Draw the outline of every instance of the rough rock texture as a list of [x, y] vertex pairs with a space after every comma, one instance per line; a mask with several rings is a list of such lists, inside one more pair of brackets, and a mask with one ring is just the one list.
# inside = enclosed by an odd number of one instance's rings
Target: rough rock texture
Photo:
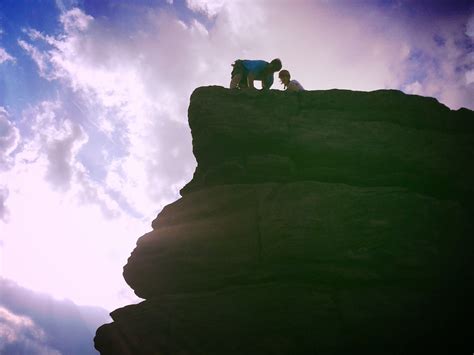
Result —
[[467, 110], [452, 111], [431, 98], [406, 95], [398, 91], [359, 92], [336, 90], [295, 93], [248, 91], [232, 91], [218, 87], [198, 88], [192, 95], [189, 110], [194, 152], [198, 165], [192, 181], [181, 191], [183, 198], [165, 207], [152, 224], [153, 231], [140, 238], [124, 270], [125, 281], [146, 301], [111, 312], [114, 322], [98, 329], [94, 345], [103, 354], [353, 354], [361, 353], [386, 354], [454, 353], [473, 352], [474, 237], [474, 112]]

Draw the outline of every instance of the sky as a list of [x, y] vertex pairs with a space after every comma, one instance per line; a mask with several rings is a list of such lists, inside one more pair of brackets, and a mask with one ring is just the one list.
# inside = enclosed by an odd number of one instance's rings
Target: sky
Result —
[[0, 278], [0, 288], [2, 292], [0, 300], [0, 354], [13, 354], [46, 355], [79, 355], [98, 354], [93, 345], [93, 340], [97, 327], [110, 321], [107, 310], [101, 308], [86, 306], [78, 306], [68, 300], [56, 300], [52, 296], [32, 291], [21, 287], [11, 281]]
[[[474, 109], [474, 8], [470, 1], [420, 0], [162, 0], [1, 0], [0, 5], [0, 276], [26, 288], [79, 304], [100, 306], [110, 310], [139, 300], [122, 279], [122, 268], [140, 236], [151, 230], [151, 222], [165, 205], [179, 198], [179, 191], [192, 177], [196, 164], [192, 151], [191, 135], [187, 122], [187, 109], [192, 91], [199, 86], [215, 85], [228, 86], [232, 62], [236, 59], [281, 59], [284, 67], [308, 90], [345, 89], [368, 91], [382, 89], [397, 89], [407, 93], [434, 97], [453, 110], [463, 107]], [[284, 90], [276, 79], [272, 89]]]

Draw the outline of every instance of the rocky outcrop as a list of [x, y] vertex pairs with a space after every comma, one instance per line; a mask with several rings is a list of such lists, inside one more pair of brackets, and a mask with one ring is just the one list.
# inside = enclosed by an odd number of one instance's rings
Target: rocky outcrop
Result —
[[474, 112], [464, 109], [452, 111], [431, 98], [407, 95], [397, 91], [356, 92], [343, 90], [313, 91], [297, 93], [228, 90], [220, 87], [198, 88], [191, 97], [189, 120], [193, 137], [193, 148], [198, 164], [192, 181], [181, 190], [182, 198], [164, 208], [152, 224], [154, 230], [140, 238], [124, 269], [125, 281], [146, 301], [111, 312], [114, 322], [98, 329], [94, 345], [103, 354], [351, 354], [357, 353], [398, 354], [474, 351], [472, 338], [474, 230], [472, 219], [474, 212]]

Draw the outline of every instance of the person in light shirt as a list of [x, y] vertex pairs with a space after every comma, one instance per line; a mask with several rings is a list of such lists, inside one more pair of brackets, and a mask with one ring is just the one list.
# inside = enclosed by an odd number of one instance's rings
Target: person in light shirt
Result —
[[304, 91], [304, 89], [302, 85], [296, 80], [290, 80], [291, 76], [288, 70], [281, 70], [279, 73], [279, 77], [281, 82], [284, 86], [287, 92], [288, 91]]

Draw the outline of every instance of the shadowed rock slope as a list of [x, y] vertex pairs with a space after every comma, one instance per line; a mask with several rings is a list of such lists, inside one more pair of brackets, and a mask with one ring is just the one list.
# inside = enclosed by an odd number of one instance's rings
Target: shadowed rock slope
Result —
[[287, 93], [279, 91], [232, 91], [219, 87], [202, 87], [193, 92], [189, 108], [189, 122], [192, 130], [194, 154], [198, 163], [193, 180], [181, 190], [182, 198], [164, 208], [152, 224], [153, 230], [140, 238], [124, 269], [124, 279], [145, 302], [112, 311], [113, 322], [98, 329], [94, 345], [103, 354], [355, 354], [363, 352], [376, 354], [457, 353], [474, 351], [472, 316], [473, 284], [474, 112], [464, 109], [452, 111], [432, 98], [408, 95], [392, 90], [361, 92], [338, 90]]

